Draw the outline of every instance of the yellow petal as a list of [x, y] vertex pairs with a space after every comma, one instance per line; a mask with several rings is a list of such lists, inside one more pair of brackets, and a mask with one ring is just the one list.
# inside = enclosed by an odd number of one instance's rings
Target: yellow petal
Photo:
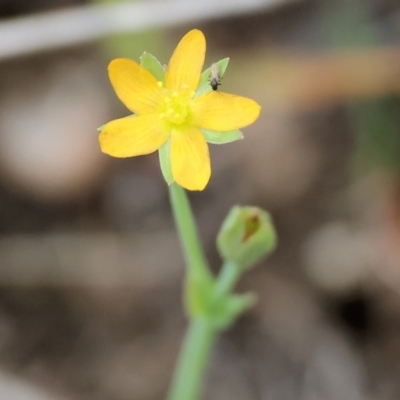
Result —
[[165, 85], [168, 88], [177, 91], [195, 91], [197, 88], [204, 62], [206, 47], [205, 35], [199, 30], [194, 29], [187, 33], [181, 40], [177, 46], [171, 58], [166, 72]]
[[217, 91], [214, 91], [196, 98], [192, 102], [193, 124], [198, 127], [220, 132], [239, 129], [251, 124], [258, 118], [261, 108], [256, 102], [248, 98]]
[[162, 90], [157, 84], [156, 78], [149, 72], [133, 60], [120, 58], [111, 61], [108, 67], [109, 77], [112, 85], [118, 97], [125, 106], [131, 111], [136, 114], [140, 114], [155, 113], [162, 98]]
[[178, 130], [174, 129], [171, 134], [171, 155], [172, 173], [175, 181], [181, 186], [189, 190], [203, 190], [209, 181], [211, 174], [210, 158], [207, 144], [200, 130], [192, 127], [187, 127], [184, 129]]
[[148, 154], [154, 152], [164, 144], [169, 137], [170, 133], [163, 124], [158, 114], [147, 114], [147, 115], [127, 117], [111, 121], [105, 125], [99, 136], [100, 147], [103, 152], [114, 157], [122, 158]]

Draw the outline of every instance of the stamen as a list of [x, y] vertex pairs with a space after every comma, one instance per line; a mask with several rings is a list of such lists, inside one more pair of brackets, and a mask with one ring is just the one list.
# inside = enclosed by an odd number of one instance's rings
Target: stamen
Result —
[[168, 122], [177, 125], [184, 124], [188, 117], [188, 113], [189, 101], [188, 92], [184, 93], [177, 91], [173, 91], [175, 92], [170, 92], [164, 97], [163, 106], [160, 112], [161, 118], [165, 118]]

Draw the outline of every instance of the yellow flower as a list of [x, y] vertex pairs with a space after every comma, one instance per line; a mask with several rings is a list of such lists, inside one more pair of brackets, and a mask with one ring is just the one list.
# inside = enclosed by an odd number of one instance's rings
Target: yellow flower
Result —
[[204, 62], [206, 46], [205, 37], [200, 30], [191, 30], [181, 39], [172, 56], [168, 65], [163, 82], [159, 82], [150, 72], [131, 59], [116, 59], [110, 62], [108, 70], [111, 83], [117, 95], [124, 105], [136, 115], [111, 121], [104, 126], [99, 137], [102, 152], [115, 157], [130, 157], [153, 153], [170, 140], [170, 160], [173, 179], [181, 186], [190, 190], [203, 190], [210, 179], [211, 171], [209, 152], [207, 143], [200, 129], [202, 128], [223, 133], [244, 127], [254, 122], [259, 116], [260, 106], [250, 99], [218, 91], [212, 91], [203, 95], [195, 96]]

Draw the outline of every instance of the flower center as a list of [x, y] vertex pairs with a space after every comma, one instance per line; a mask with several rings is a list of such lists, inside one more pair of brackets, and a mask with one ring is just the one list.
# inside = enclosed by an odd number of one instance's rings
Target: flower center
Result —
[[187, 122], [190, 112], [189, 100], [194, 96], [194, 94], [180, 93], [176, 92], [172, 92], [167, 94], [164, 98], [161, 116], [166, 119], [169, 123], [177, 125], [182, 125], [183, 123]]

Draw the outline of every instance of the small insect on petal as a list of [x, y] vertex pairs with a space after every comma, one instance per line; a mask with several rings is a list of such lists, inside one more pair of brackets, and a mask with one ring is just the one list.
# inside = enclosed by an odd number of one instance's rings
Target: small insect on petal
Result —
[[215, 91], [217, 90], [219, 85], [221, 85], [220, 81], [221, 79], [220, 74], [219, 67], [217, 63], [213, 63], [210, 68], [210, 82], [211, 88]]

